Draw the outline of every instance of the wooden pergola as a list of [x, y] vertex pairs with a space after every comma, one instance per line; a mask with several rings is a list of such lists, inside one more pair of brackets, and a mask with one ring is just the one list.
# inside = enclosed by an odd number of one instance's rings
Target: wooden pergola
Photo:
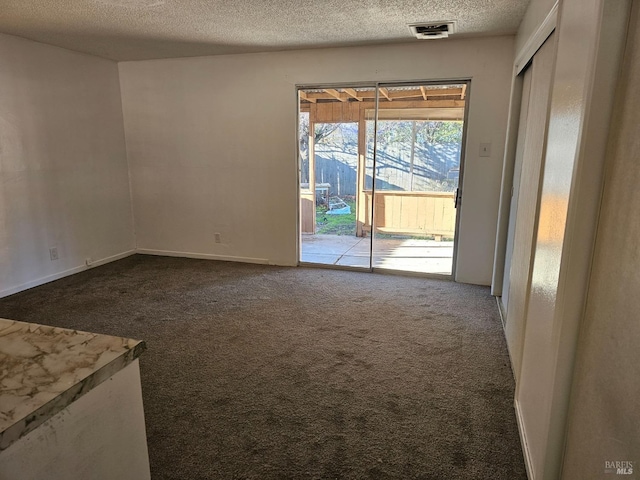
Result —
[[[299, 90], [299, 110], [309, 114], [309, 191], [301, 191], [301, 233], [315, 233], [315, 166], [314, 133], [316, 123], [358, 123], [358, 151], [356, 213], [357, 224], [356, 236], [364, 236], [371, 231], [371, 211], [372, 191], [365, 188], [366, 173], [365, 166], [367, 152], [366, 135], [366, 123], [375, 119], [376, 105], [376, 88], [332, 88]], [[398, 233], [434, 235], [438, 238], [452, 236], [455, 224], [455, 212], [452, 193], [434, 192], [386, 192], [376, 192], [377, 230]], [[380, 87], [378, 94], [378, 120], [464, 120], [467, 84], [442, 86]]]

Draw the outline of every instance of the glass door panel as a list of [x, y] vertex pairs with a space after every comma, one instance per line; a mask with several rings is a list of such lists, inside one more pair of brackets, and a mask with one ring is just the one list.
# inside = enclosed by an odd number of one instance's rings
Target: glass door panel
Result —
[[376, 268], [451, 276], [453, 272], [456, 223], [456, 199], [462, 167], [461, 159], [464, 122], [466, 84], [395, 85], [380, 86], [375, 141], [373, 200], [373, 233], [372, 266]]
[[366, 109], [375, 107], [375, 87], [336, 88], [299, 89], [299, 124], [300, 208], [300, 262], [371, 269], [371, 237], [364, 226], [371, 216], [367, 214], [367, 201], [364, 192], [366, 145]]

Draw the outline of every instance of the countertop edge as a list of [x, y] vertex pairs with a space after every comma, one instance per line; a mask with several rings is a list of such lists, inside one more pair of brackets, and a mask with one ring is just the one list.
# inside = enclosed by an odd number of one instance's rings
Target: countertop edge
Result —
[[48, 420], [94, 388], [99, 385], [136, 360], [147, 349], [145, 341], [139, 341], [134, 347], [127, 350], [74, 385], [30, 414], [16, 422], [0, 434], [0, 452], [6, 449], [12, 444]]

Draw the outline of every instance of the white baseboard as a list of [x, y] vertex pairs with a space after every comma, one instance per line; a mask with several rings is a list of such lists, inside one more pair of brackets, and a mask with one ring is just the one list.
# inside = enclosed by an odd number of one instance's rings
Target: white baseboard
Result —
[[82, 265], [46, 276], [0, 291], [0, 298], [15, 294], [28, 289], [42, 285], [79, 272], [87, 270], [94, 267], [102, 265], [128, 257], [136, 253], [135, 249], [111, 256], [92, 262], [90, 266]]
[[508, 355], [510, 368], [515, 382], [517, 383], [518, 379], [514, 367], [514, 363], [513, 358], [509, 344], [507, 340], [506, 327], [506, 313], [503, 308], [502, 302], [501, 301], [501, 297], [495, 297], [500, 317]]
[[92, 262], [90, 266], [86, 266], [84, 269], [92, 268], [116, 261], [124, 258], [128, 257], [137, 253], [135, 249], [115, 255], [98, 260]]
[[533, 463], [528, 446], [526, 432], [524, 422], [519, 404], [516, 398], [514, 402], [516, 417], [522, 448], [525, 464], [528, 480], [535, 480], [534, 470], [533, 467]]
[[137, 249], [136, 253], [141, 254], [161, 256], [178, 257], [187, 258], [202, 259], [223, 261], [247, 263], [269, 265], [269, 259], [246, 257], [221, 255], [186, 252], [147, 249]]
[[202, 259], [236, 262], [269, 265], [269, 259], [258, 258], [195, 253], [147, 249], [135, 249], [129, 251], [94, 261], [89, 266], [82, 265], [40, 278], [0, 291], [0, 298], [4, 297], [57, 280], [61, 278], [81, 272], [91, 268], [95, 267], [125, 258], [134, 254], [141, 254], [163, 256]]
[[501, 297], [502, 296], [493, 296], [496, 300], [498, 309], [503, 330], [505, 330], [506, 326], [506, 313], [502, 304]]

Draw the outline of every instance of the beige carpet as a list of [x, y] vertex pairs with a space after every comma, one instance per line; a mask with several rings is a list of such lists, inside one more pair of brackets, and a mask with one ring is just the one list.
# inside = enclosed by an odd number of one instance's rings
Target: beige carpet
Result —
[[286, 268], [137, 255], [0, 300], [0, 317], [143, 339], [149, 344], [140, 363], [153, 480], [252, 479], [526, 479], [512, 403], [514, 385], [496, 306], [488, 288], [410, 277], [302, 268]]

